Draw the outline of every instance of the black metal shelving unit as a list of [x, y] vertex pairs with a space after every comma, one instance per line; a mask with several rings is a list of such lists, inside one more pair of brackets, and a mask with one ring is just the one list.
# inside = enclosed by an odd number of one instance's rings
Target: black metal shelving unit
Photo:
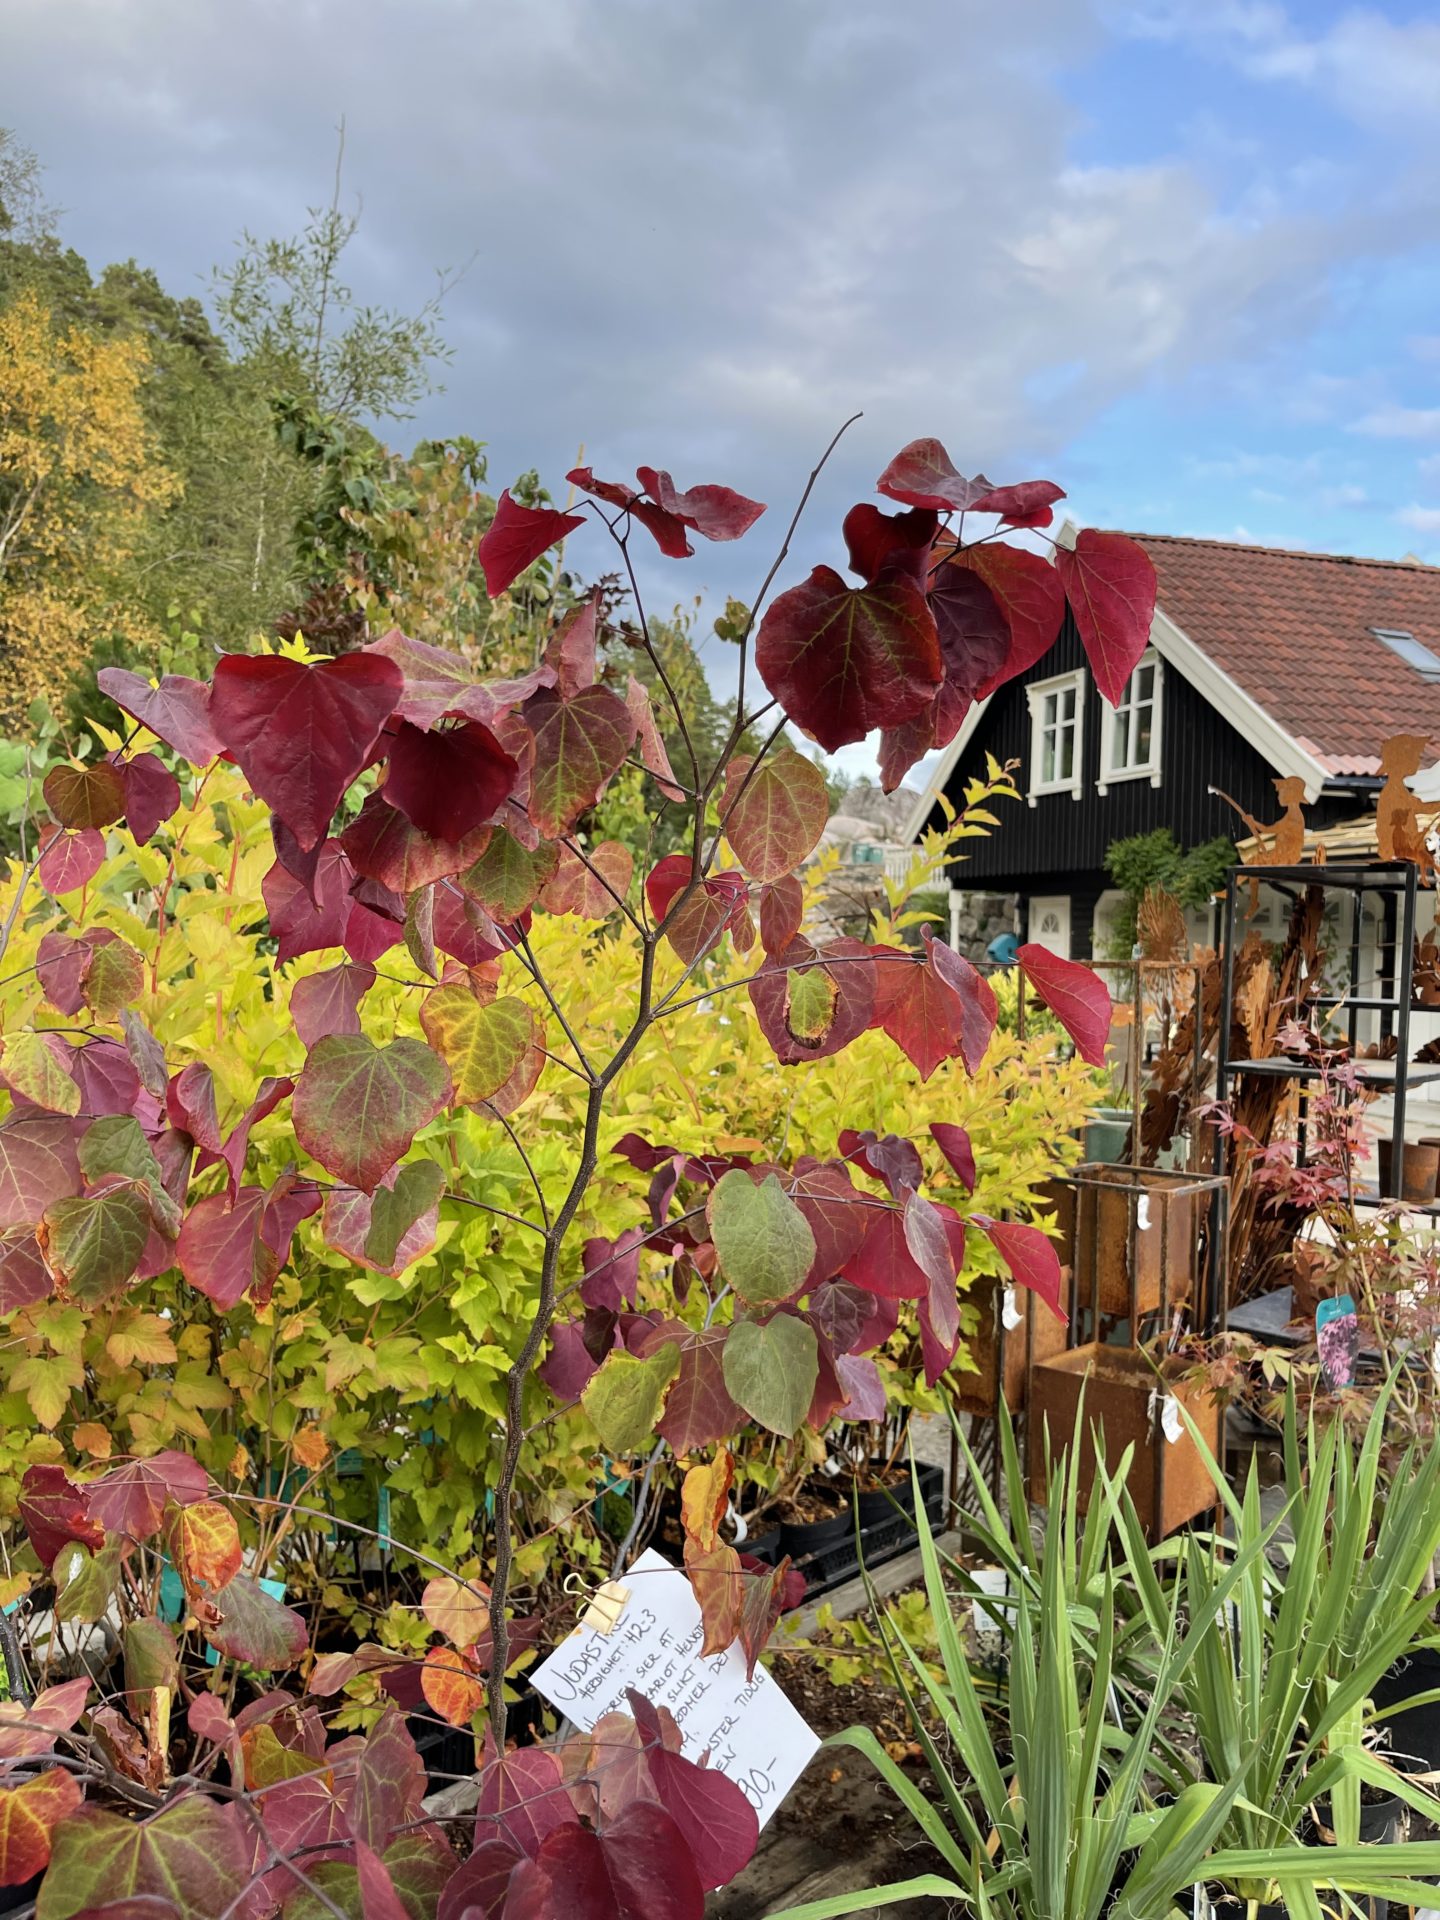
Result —
[[[1440, 1008], [1415, 1001], [1414, 966], [1420, 884], [1417, 866], [1407, 861], [1292, 866], [1237, 866], [1227, 874], [1222, 920], [1222, 988], [1216, 1080], [1217, 1100], [1227, 1100], [1234, 1079], [1248, 1075], [1295, 1080], [1301, 1093], [1299, 1150], [1303, 1159], [1305, 1136], [1305, 1089], [1319, 1074], [1318, 1067], [1285, 1057], [1255, 1060], [1230, 1055], [1237, 950], [1236, 933], [1240, 890], [1256, 883], [1296, 897], [1312, 886], [1349, 900], [1349, 991], [1308, 997], [1302, 1012], [1342, 1010], [1355, 1069], [1378, 1091], [1394, 1087], [1392, 1138], [1403, 1143], [1408, 1089], [1440, 1078], [1440, 1063], [1416, 1065], [1411, 1058], [1411, 1024], [1414, 1013], [1440, 1014]], [[1387, 937], [1378, 950], [1380, 992], [1357, 992], [1365, 946], [1365, 901], [1374, 895], [1380, 898]], [[1213, 1250], [1216, 1266], [1210, 1290], [1212, 1321], [1223, 1325], [1227, 1311], [1228, 1189]], [[1378, 1012], [1381, 1038], [1395, 1037], [1394, 1060], [1358, 1059], [1360, 1015]], [[1400, 1200], [1403, 1154], [1391, 1154], [1390, 1191], [1356, 1196], [1366, 1204], [1389, 1205]], [[1215, 1172], [1227, 1172], [1227, 1144], [1217, 1132]], [[1440, 1204], [1406, 1204], [1407, 1211], [1440, 1216]]]

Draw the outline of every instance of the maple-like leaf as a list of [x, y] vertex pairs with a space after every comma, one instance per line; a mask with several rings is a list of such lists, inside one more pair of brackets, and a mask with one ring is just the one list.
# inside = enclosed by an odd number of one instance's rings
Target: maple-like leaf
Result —
[[41, 1873], [50, 1862], [53, 1830], [80, 1806], [84, 1795], [80, 1782], [66, 1768], [49, 1768], [15, 1786], [0, 1787], [0, 1886], [19, 1886]]
[[166, 675], [154, 686], [137, 673], [117, 667], [101, 668], [95, 677], [101, 691], [194, 766], [205, 766], [222, 752], [222, 745], [211, 724], [208, 707], [209, 689], [203, 682], [183, 676]]
[[832, 569], [821, 565], [804, 582], [777, 597], [763, 616], [756, 642], [756, 664], [765, 685], [793, 720], [829, 752], [863, 739], [872, 729], [896, 726], [922, 711], [938, 691], [943, 675], [937, 627], [921, 586], [903, 574], [893, 574], [864, 587], [852, 588]]
[[1083, 1060], [1093, 1066], [1103, 1066], [1113, 1013], [1110, 991], [1096, 973], [1081, 964], [1056, 955], [1037, 943], [1028, 943], [1018, 949], [1016, 957], [1023, 976], [1069, 1034]]
[[1126, 535], [1086, 527], [1078, 535], [1073, 549], [1058, 546], [1055, 555], [1055, 570], [1062, 584], [1099, 691], [1112, 706], [1119, 703], [1131, 673], [1148, 644], [1156, 605], [1157, 581], [1153, 562], [1141, 546]]
[[477, 558], [484, 574], [487, 594], [492, 599], [498, 597], [547, 550], [584, 524], [584, 516], [544, 507], [527, 507], [514, 500], [508, 487], [499, 495], [493, 520], [478, 545]]
[[322, 841], [343, 794], [367, 764], [401, 693], [404, 679], [398, 666], [381, 656], [355, 653], [309, 666], [280, 656], [226, 655], [217, 663], [208, 708], [215, 732], [241, 768], [249, 785], [283, 820], [303, 849]]
[[293, 1116], [296, 1135], [304, 1149], [339, 1179], [370, 1193], [408, 1148], [417, 1132], [439, 1113], [451, 1095], [450, 1073], [437, 1053], [419, 1041], [403, 1037], [379, 1048], [362, 1035], [334, 1035], [319, 1041], [311, 1051], [294, 1089]]

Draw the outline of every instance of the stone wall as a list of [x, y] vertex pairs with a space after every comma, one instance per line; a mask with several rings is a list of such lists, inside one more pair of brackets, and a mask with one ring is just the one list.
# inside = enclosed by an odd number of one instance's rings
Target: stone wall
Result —
[[957, 934], [958, 950], [977, 964], [986, 960], [985, 948], [1002, 932], [1016, 930], [1018, 896], [976, 890], [963, 892], [960, 900]]

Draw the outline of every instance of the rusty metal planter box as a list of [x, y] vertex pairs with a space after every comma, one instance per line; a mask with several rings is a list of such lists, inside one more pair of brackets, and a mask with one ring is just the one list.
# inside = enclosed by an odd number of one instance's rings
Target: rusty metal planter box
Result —
[[1087, 1510], [1095, 1476], [1095, 1431], [1099, 1429], [1106, 1463], [1113, 1471], [1127, 1446], [1134, 1448], [1127, 1486], [1152, 1544], [1216, 1505], [1216, 1493], [1206, 1463], [1183, 1422], [1177, 1438], [1168, 1440], [1162, 1429], [1160, 1400], [1166, 1392], [1182, 1402], [1216, 1458], [1220, 1451], [1221, 1411], [1203, 1388], [1187, 1380], [1184, 1362], [1167, 1361], [1158, 1375], [1145, 1355], [1132, 1349], [1092, 1344], [1044, 1360], [1035, 1367], [1031, 1387], [1028, 1457], [1031, 1501], [1041, 1504], [1048, 1498], [1046, 1431], [1054, 1458], [1072, 1443], [1083, 1387], [1084, 1419], [1078, 1475], [1081, 1509]]

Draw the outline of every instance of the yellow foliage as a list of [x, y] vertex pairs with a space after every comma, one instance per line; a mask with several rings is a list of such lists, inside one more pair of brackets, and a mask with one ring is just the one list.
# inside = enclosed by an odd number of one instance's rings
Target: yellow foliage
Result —
[[176, 497], [177, 481], [159, 461], [140, 398], [149, 360], [143, 344], [133, 338], [105, 339], [75, 328], [60, 329], [33, 292], [25, 291], [0, 310], [0, 721], [12, 721], [36, 695], [58, 695], [83, 665], [96, 638], [116, 633], [140, 645], [154, 637], [122, 585], [123, 568], [146, 518]]

